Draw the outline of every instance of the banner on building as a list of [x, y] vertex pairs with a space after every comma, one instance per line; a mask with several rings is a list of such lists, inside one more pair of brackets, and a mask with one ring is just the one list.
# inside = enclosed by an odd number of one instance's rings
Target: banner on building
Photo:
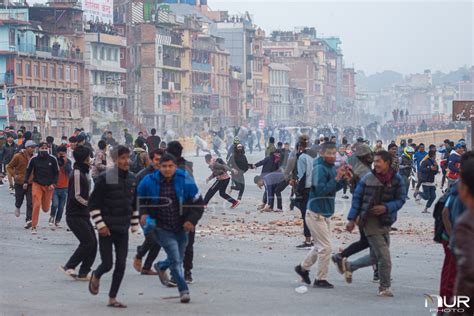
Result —
[[109, 23], [113, 24], [113, 0], [85, 0], [82, 2], [82, 6], [84, 18], [85, 21], [91, 21], [96, 22]]

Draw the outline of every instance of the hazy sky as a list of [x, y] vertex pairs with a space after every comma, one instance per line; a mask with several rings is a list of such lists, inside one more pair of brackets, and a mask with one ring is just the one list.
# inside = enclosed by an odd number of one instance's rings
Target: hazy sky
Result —
[[358, 70], [363, 70], [367, 73], [373, 73], [385, 70], [393, 70], [404, 73], [421, 72], [425, 69], [447, 71], [456, 69], [462, 65], [474, 65], [474, 4], [474, 0], [432, 1], [393, 1], [381, 0], [369, 2], [365, 1], [350, 1], [290, 0], [286, 1], [270, 0], [208, 0], [209, 7], [214, 10], [227, 10], [231, 13], [243, 13], [248, 10], [254, 17], [254, 22], [269, 33], [273, 30], [292, 30], [296, 26], [314, 26], [320, 36], [338, 35], [341, 39], [346, 66], [353, 66]]

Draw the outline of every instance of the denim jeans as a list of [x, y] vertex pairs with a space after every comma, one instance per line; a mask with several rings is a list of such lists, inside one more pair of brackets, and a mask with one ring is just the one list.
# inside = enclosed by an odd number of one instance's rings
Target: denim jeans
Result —
[[388, 233], [383, 235], [376, 235], [366, 236], [370, 246], [370, 254], [362, 257], [354, 261], [349, 263], [349, 271], [353, 272], [361, 268], [377, 264], [379, 273], [380, 281], [380, 287], [385, 289], [390, 288], [391, 284], [391, 261], [389, 245], [390, 243], [390, 238]]
[[165, 230], [160, 228], [156, 228], [156, 235], [157, 241], [165, 251], [168, 257], [163, 261], [158, 262], [158, 266], [160, 270], [170, 269], [172, 278], [177, 282], [177, 286], [180, 293], [189, 293], [188, 287], [184, 278], [183, 261], [185, 251], [188, 241], [188, 233], [183, 230], [176, 232]]
[[55, 219], [55, 223], [59, 223], [61, 221], [64, 209], [64, 208], [67, 198], [68, 189], [66, 188], [56, 188], [54, 191], [51, 209], [51, 217]]
[[434, 186], [423, 185], [423, 192], [420, 192], [420, 196], [425, 200], [427, 200], [426, 207], [426, 208], [430, 208], [436, 198], [436, 187]]

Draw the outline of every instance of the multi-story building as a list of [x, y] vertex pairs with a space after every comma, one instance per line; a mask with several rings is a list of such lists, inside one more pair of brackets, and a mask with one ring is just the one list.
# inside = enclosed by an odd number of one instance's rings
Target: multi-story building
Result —
[[0, 26], [4, 31], [8, 33], [7, 42], [1, 44], [0, 64], [6, 75], [7, 81], [8, 115], [10, 123], [18, 126], [22, 125], [30, 129], [36, 125], [43, 133], [56, 136], [67, 135], [71, 133], [75, 127], [82, 126], [81, 120], [83, 100], [83, 82], [84, 66], [81, 46], [82, 24], [82, 11], [74, 7], [75, 3], [50, 3], [49, 6], [42, 6], [23, 8], [16, 7], [0, 11], [2, 21], [6, 20], [10, 22]]
[[268, 115], [267, 119], [272, 125], [287, 124], [293, 120], [290, 115], [289, 82], [289, 74], [290, 68], [283, 64], [271, 63], [269, 66], [269, 98]]
[[124, 118], [127, 97], [124, 90], [124, 86], [126, 78], [126, 70], [121, 64], [121, 55], [126, 46], [126, 37], [98, 32], [87, 32], [85, 35], [85, 49], [84, 53], [85, 67], [84, 86], [87, 87], [84, 94], [83, 127], [91, 131], [99, 133], [99, 131], [105, 128], [116, 131], [123, 127], [125, 123]]

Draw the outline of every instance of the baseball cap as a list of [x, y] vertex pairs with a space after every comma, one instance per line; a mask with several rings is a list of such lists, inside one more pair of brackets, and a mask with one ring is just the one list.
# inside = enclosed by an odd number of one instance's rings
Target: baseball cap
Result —
[[28, 140], [27, 142], [26, 140], [25, 147], [25, 148], [28, 147], [37, 147], [37, 144], [33, 141], [32, 140]]
[[466, 145], [462, 143], [458, 143], [455, 145], [455, 149], [457, 149], [461, 148], [465, 146]]

